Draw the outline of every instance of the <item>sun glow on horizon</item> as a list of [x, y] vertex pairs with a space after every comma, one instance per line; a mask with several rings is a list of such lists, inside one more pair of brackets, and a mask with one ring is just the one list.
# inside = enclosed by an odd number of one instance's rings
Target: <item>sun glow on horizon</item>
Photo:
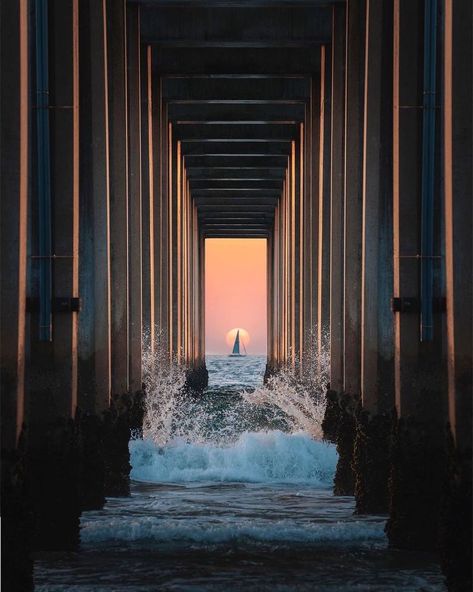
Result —
[[240, 342], [247, 348], [251, 340], [249, 333], [243, 328], [238, 327], [234, 328], [227, 332], [226, 337], [226, 342], [229, 347], [233, 347], [238, 330], [240, 337]]

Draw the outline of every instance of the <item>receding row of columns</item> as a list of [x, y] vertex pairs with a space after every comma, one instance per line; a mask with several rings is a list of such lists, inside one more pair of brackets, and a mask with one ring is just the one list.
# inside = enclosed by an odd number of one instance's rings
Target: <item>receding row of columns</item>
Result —
[[[447, 1], [438, 5], [430, 2], [351, 0], [333, 8], [332, 45], [320, 48], [320, 76], [313, 76], [311, 96], [298, 135], [292, 142], [283, 190], [268, 243], [269, 277], [269, 365], [275, 368], [288, 365], [311, 371], [308, 359], [330, 357], [328, 434], [331, 412], [339, 418], [331, 437], [337, 441], [340, 459], [334, 491], [356, 495], [358, 511], [389, 511], [388, 534], [392, 545], [425, 548], [437, 545], [441, 499], [447, 470], [463, 476], [463, 494], [472, 484], [466, 476], [471, 452], [471, 252], [466, 220], [471, 221], [471, 173], [466, 164], [471, 151], [471, 118], [466, 122], [471, 86], [471, 52], [460, 24], [471, 18], [471, 5]], [[427, 229], [425, 152], [429, 149], [425, 133], [428, 104], [424, 90], [427, 53], [424, 37], [429, 9], [433, 7], [438, 41], [435, 67], [439, 73], [435, 98], [436, 126], [431, 204], [432, 227]], [[422, 294], [426, 268], [431, 266], [431, 328], [426, 332]], [[433, 233], [432, 251], [426, 252], [423, 246], [426, 231]], [[456, 455], [453, 468], [442, 460], [446, 453]], [[415, 499], [409, 495], [410, 486], [416, 491]], [[451, 451], [450, 431], [456, 447]], [[461, 47], [468, 57], [460, 60]]]

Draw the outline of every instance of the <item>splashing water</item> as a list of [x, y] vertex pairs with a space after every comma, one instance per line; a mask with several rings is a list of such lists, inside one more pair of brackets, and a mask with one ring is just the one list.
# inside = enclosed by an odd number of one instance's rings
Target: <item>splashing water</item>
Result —
[[[303, 432], [318, 440], [322, 439], [321, 425], [325, 408], [324, 394], [328, 376], [328, 355], [325, 347], [320, 352], [312, 345], [305, 359], [303, 371], [292, 367], [285, 368], [269, 378], [266, 384], [254, 388], [224, 389], [218, 384], [199, 397], [188, 396], [184, 391], [185, 371], [159, 349], [154, 354], [147, 350], [144, 361], [147, 397], [145, 402], [144, 437], [153, 441], [161, 447], [171, 442], [204, 443], [222, 444], [237, 441], [243, 433], [265, 431], [276, 429], [289, 433]], [[244, 366], [241, 371], [243, 383], [245, 368]]]
[[[154, 353], [147, 351], [145, 359], [145, 376], [147, 394], [143, 434], [144, 440], [133, 441], [130, 446], [133, 469], [132, 476], [135, 480], [157, 482], [205, 481], [292, 482], [311, 483], [321, 487], [330, 486], [337, 459], [335, 449], [322, 441], [321, 425], [325, 406], [323, 395], [327, 378], [327, 354], [312, 347], [304, 362], [304, 372], [294, 368], [286, 368], [270, 378], [265, 385], [261, 385], [264, 357], [234, 361], [222, 356], [208, 359], [211, 369], [211, 387], [204, 393], [196, 397], [184, 393], [185, 372], [161, 350]], [[253, 378], [247, 376], [250, 368]]]

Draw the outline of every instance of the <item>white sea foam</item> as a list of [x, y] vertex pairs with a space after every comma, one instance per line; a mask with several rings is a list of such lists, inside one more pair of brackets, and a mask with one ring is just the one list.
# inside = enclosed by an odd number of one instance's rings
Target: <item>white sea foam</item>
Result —
[[132, 468], [131, 477], [136, 480], [156, 483], [171, 482], [213, 481], [220, 482], [287, 483], [309, 483], [319, 487], [331, 487], [337, 460], [337, 455], [334, 445], [314, 440], [306, 433], [297, 433], [289, 434], [278, 431], [270, 432], [244, 433], [234, 442], [226, 446], [216, 445], [212, 443], [190, 443], [176, 439], [165, 446], [159, 446], [151, 440], [134, 440], [130, 445]]
[[360, 520], [348, 522], [316, 523], [301, 525], [285, 521], [261, 522], [252, 524], [248, 521], [241, 523], [218, 522], [214, 524], [207, 523], [204, 528], [200, 522], [189, 520], [185, 521], [145, 516], [140, 516], [136, 518], [120, 517], [110, 520], [106, 524], [99, 522], [90, 522], [83, 527], [81, 533], [82, 543], [93, 543], [118, 541], [137, 542], [152, 541], [157, 544], [164, 544], [177, 542], [209, 545], [252, 541], [262, 543], [288, 543], [297, 544], [364, 541], [381, 540], [385, 539], [383, 522], [365, 521]]

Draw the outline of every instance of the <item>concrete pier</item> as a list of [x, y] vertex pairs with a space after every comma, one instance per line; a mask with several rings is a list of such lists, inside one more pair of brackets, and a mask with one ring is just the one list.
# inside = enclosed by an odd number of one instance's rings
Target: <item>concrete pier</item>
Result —
[[386, 513], [389, 544], [394, 548], [440, 550], [449, 591], [470, 590], [471, 505], [472, 271], [471, 248], [471, 3], [451, 0], [371, 0], [234, 3], [229, 0], [178, 3], [143, 0], [7, 0], [2, 3], [2, 150], [1, 291], [2, 481], [7, 589], [32, 590], [30, 552], [43, 549], [70, 550], [78, 545], [80, 512], [103, 507], [106, 495], [129, 495], [129, 444], [130, 432], [140, 433], [143, 419], [143, 380], [160, 360], [181, 366], [187, 375], [186, 390], [199, 394], [209, 382], [205, 362], [205, 241], [209, 238], [261, 238], [267, 241], [268, 343], [267, 378], [286, 369], [305, 381], [328, 367], [327, 390], [313, 395], [327, 400], [323, 435], [337, 446], [339, 457], [333, 492], [355, 496], [357, 513]]

